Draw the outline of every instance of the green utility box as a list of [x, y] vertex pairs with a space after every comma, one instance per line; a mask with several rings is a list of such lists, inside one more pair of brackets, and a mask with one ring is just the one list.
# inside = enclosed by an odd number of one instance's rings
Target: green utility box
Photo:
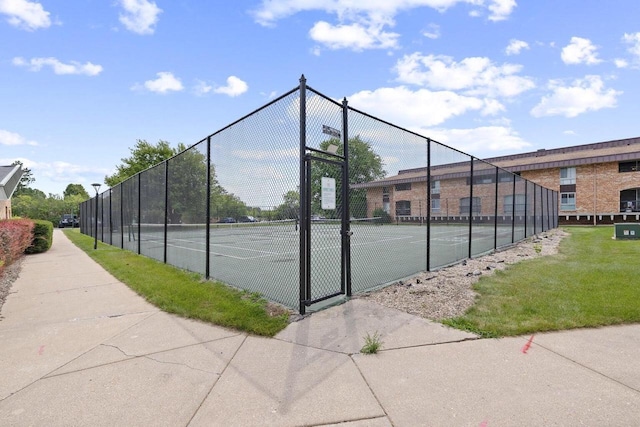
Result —
[[640, 223], [615, 223], [614, 226], [614, 239], [640, 239]]

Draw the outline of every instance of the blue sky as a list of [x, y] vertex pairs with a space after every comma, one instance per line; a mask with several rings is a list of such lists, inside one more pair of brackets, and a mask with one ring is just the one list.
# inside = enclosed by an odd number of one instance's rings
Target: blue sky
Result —
[[91, 182], [102, 182], [139, 139], [191, 145], [296, 86], [303, 72], [312, 87], [338, 100], [346, 96], [351, 106], [481, 158], [637, 136], [640, 113], [640, 3], [636, 0], [342, 0], [183, 0], [40, 0], [0, 0], [0, 165], [20, 160], [32, 170], [38, 190], [61, 195], [69, 183], [81, 184], [92, 194]]

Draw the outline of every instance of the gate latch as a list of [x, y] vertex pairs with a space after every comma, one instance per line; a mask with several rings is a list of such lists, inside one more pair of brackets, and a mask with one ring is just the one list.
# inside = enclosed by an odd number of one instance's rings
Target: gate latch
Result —
[[342, 232], [344, 236], [351, 237], [353, 235], [353, 231], [349, 230], [350, 231], [344, 231]]

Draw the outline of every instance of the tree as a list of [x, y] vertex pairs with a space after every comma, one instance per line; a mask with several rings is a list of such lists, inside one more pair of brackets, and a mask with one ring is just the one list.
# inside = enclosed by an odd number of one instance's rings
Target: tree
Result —
[[116, 166], [116, 171], [113, 175], [105, 177], [105, 184], [112, 187], [132, 176], [164, 161], [175, 155], [176, 151], [170, 146], [168, 142], [160, 140], [156, 145], [151, 144], [144, 140], [137, 140], [136, 145], [130, 149], [131, 153], [130, 157], [121, 159], [123, 164]]
[[284, 202], [275, 209], [274, 214], [275, 219], [280, 220], [289, 219], [293, 219], [298, 218], [299, 214], [300, 202], [300, 196], [299, 191], [295, 190], [291, 190], [283, 195]]
[[[328, 217], [338, 218], [341, 214], [341, 204], [340, 197], [342, 185], [342, 179], [340, 175], [341, 167], [319, 161], [315, 161], [312, 166], [311, 180], [312, 190], [312, 213], [316, 214], [323, 213]], [[386, 174], [383, 168], [382, 158], [375, 152], [369, 143], [357, 136], [349, 139], [349, 184], [365, 183], [383, 178]], [[321, 208], [321, 177], [330, 177], [336, 179], [336, 212], [324, 212]], [[350, 205], [350, 213], [352, 217], [367, 217], [366, 189], [351, 189], [349, 193]], [[321, 142], [320, 150], [326, 151], [330, 145], [338, 146], [337, 153], [341, 155], [345, 152], [342, 142], [336, 138]], [[320, 154], [314, 154], [317, 156], [335, 160], [331, 156]]]
[[29, 168], [25, 168], [23, 164], [20, 160], [16, 160], [11, 164], [14, 166], [19, 164], [23, 172], [23, 174], [15, 190], [14, 195], [19, 195], [32, 184], [35, 180], [30, 169]]
[[80, 184], [69, 184], [64, 191], [63, 196], [66, 199], [72, 196], [81, 196], [82, 200], [85, 200], [90, 198], [89, 194], [86, 191], [84, 187]]

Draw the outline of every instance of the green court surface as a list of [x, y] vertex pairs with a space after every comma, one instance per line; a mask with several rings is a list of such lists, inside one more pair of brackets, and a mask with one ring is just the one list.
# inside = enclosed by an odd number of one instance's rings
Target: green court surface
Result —
[[[297, 308], [299, 304], [300, 231], [296, 221], [244, 224], [211, 224], [209, 248], [210, 254], [210, 277], [240, 288], [261, 293], [267, 298], [292, 308]], [[415, 274], [427, 269], [427, 225], [352, 223], [351, 228], [351, 268], [353, 293], [360, 293]], [[311, 223], [311, 298], [316, 299], [341, 291], [341, 236], [339, 224], [327, 221]], [[203, 224], [193, 225], [171, 225], [167, 227], [167, 262], [178, 267], [204, 274], [206, 261], [206, 232]], [[469, 225], [436, 225], [432, 224], [430, 244], [431, 270], [469, 258]], [[516, 241], [524, 238], [524, 227], [517, 227], [512, 237], [511, 225], [499, 226], [495, 234], [493, 225], [473, 225], [471, 251], [474, 256], [494, 249], [496, 238], [498, 247], [510, 245], [514, 236]], [[142, 254], [162, 261], [164, 257], [164, 227], [160, 225], [143, 225], [140, 231], [140, 249]], [[130, 234], [125, 226], [124, 247], [131, 250], [137, 250], [137, 227], [133, 226]]]

